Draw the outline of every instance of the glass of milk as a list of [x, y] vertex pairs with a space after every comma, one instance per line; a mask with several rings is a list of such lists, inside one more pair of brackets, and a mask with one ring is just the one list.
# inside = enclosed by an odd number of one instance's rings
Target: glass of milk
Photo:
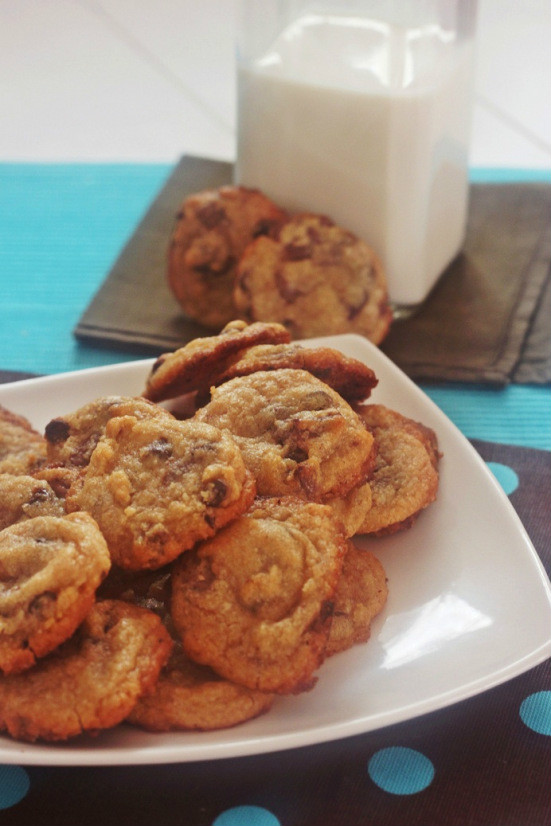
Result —
[[476, 0], [369, 0], [317, 2], [302, 0], [242, 0], [238, 57], [238, 135], [235, 183], [258, 188], [291, 212], [308, 211], [323, 213], [368, 242], [382, 259], [387, 275], [389, 295], [397, 317], [409, 314], [417, 308], [463, 245], [468, 201], [468, 157], [471, 111]]

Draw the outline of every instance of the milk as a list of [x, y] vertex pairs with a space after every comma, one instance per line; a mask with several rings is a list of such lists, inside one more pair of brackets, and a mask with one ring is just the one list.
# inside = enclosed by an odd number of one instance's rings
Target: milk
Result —
[[391, 301], [402, 308], [421, 303], [443, 270], [459, 251], [464, 239], [468, 194], [467, 175], [471, 87], [472, 44], [453, 41], [453, 35], [432, 24], [413, 29], [355, 17], [311, 14], [294, 21], [260, 57], [239, 68], [238, 149], [235, 182], [258, 188], [293, 212], [307, 210], [324, 213], [371, 244], [384, 262]]

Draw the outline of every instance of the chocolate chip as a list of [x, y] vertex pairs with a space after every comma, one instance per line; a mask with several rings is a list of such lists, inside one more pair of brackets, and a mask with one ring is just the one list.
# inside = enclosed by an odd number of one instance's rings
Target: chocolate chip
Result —
[[157, 457], [161, 459], [165, 460], [171, 457], [173, 452], [173, 445], [166, 439], [160, 438], [153, 441], [146, 450], [146, 453]]
[[297, 463], [297, 464], [307, 460], [308, 458], [308, 454], [307, 450], [297, 445], [289, 447], [286, 457]]
[[31, 505], [43, 502], [49, 498], [50, 494], [47, 488], [37, 488], [32, 494], [28, 501], [28, 504]]
[[322, 237], [319, 232], [315, 227], [309, 226], [307, 229], [307, 233], [308, 237], [312, 243], [316, 245], [321, 243]]
[[326, 600], [322, 603], [320, 612], [310, 625], [308, 629], [310, 631], [317, 632], [323, 629], [328, 621], [330, 620], [334, 613], [334, 604], [331, 600]]
[[52, 591], [46, 591], [34, 597], [29, 604], [29, 611], [31, 614], [43, 616], [57, 598], [57, 594]]
[[323, 621], [333, 616], [334, 612], [334, 602], [330, 600], [325, 600], [321, 606], [320, 617]]
[[275, 222], [271, 221], [267, 219], [260, 219], [257, 223], [253, 228], [251, 234], [254, 239], [261, 236], [269, 235], [276, 225]]
[[279, 293], [286, 303], [290, 304], [297, 300], [297, 298], [303, 294], [302, 291], [295, 287], [291, 286], [280, 269], [275, 270], [274, 278], [276, 287]]
[[197, 212], [197, 218], [206, 229], [213, 229], [224, 221], [227, 217], [224, 208], [218, 204], [211, 202], [200, 208]]
[[299, 261], [307, 259], [312, 256], [312, 246], [309, 244], [297, 244], [292, 242], [285, 245], [283, 249], [283, 253], [282, 257], [284, 261]]
[[221, 505], [227, 493], [227, 486], [222, 480], [214, 480], [209, 483], [207, 490], [204, 492], [203, 497], [206, 505], [210, 507], [217, 507]]
[[151, 371], [151, 375], [152, 375], [163, 365], [166, 360], [168, 356], [168, 354], [161, 354], [163, 355], [159, 356], [152, 366]]
[[54, 444], [65, 441], [69, 437], [70, 429], [69, 423], [62, 418], [57, 418], [52, 420], [46, 425], [45, 432], [45, 437], [50, 443]]

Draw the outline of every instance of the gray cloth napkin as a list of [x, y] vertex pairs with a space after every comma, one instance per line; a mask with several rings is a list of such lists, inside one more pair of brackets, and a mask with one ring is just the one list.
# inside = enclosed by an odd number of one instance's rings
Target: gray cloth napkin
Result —
[[415, 379], [469, 381], [498, 383], [546, 383], [551, 381], [551, 308], [550, 304], [551, 214], [551, 186], [544, 184], [472, 184], [468, 225], [464, 249], [443, 275], [418, 313], [403, 323], [395, 324], [381, 348], [406, 372]]

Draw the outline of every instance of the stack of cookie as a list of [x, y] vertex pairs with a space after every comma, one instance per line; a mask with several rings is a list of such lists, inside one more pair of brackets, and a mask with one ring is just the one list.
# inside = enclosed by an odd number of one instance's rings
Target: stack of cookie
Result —
[[293, 341], [283, 324], [238, 321], [229, 322], [219, 334], [197, 340], [156, 360], [140, 397], [103, 397], [49, 422], [42, 437], [25, 420], [5, 410], [0, 418], [0, 710], [0, 726], [18, 739], [58, 740], [127, 722], [155, 731], [219, 728], [237, 724], [269, 710], [278, 695], [309, 691], [325, 658], [369, 639], [371, 623], [388, 599], [385, 570], [377, 557], [353, 543], [355, 534], [379, 535], [408, 528], [437, 494], [439, 450], [433, 431], [369, 400], [378, 379], [367, 366], [328, 347], [307, 348]]
[[168, 283], [176, 299], [189, 317], [218, 330], [236, 317], [251, 322], [277, 322], [285, 326], [294, 339], [355, 332], [378, 344], [384, 339], [390, 327], [392, 316], [388, 301], [386, 277], [377, 253], [364, 241], [326, 216], [310, 213], [290, 215], [257, 190], [236, 186], [226, 186], [197, 193], [186, 198], [176, 218], [168, 255]]
[[64, 501], [40, 474], [47, 461], [47, 441], [23, 418], [0, 407], [0, 674], [0, 726], [17, 738], [32, 741], [38, 738], [57, 740], [116, 725], [126, 717], [144, 691], [152, 690], [171, 649], [171, 639], [158, 616], [137, 606], [118, 601], [96, 602], [97, 589], [111, 567], [110, 551], [94, 518], [85, 512], [67, 513]]

